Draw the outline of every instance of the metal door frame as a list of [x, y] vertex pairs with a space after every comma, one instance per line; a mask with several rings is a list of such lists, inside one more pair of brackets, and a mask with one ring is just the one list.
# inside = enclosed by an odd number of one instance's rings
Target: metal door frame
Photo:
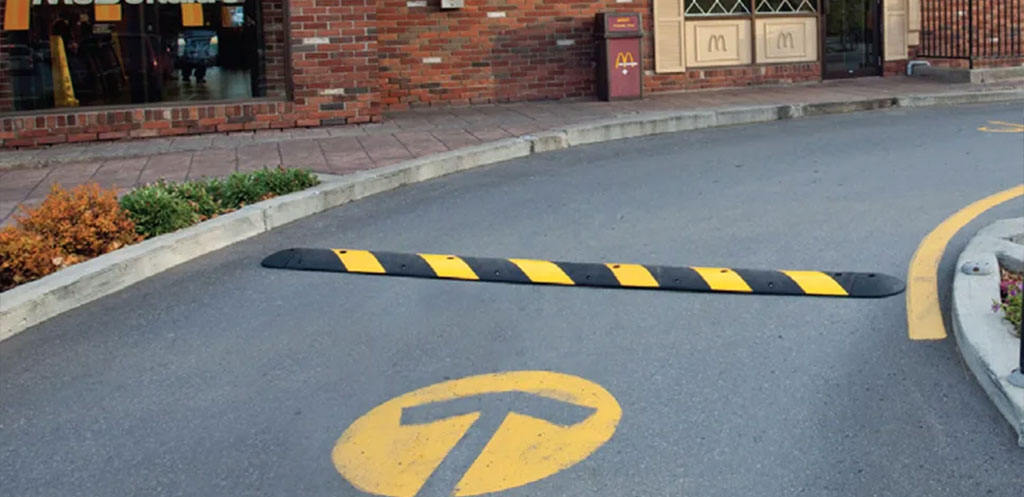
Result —
[[843, 2], [862, 1], [869, 5], [873, 1], [876, 6], [874, 17], [876, 28], [874, 32], [875, 54], [877, 64], [873, 67], [857, 69], [852, 73], [847, 72], [839, 73], [829, 73], [827, 69], [826, 54], [827, 54], [826, 35], [830, 0], [821, 0], [819, 11], [819, 29], [820, 33], [819, 38], [821, 73], [822, 79], [842, 79], [860, 77], [879, 76], [883, 75], [884, 59], [884, 28], [883, 23], [884, 17], [883, 13], [884, 3], [880, 0], [843, 0]]

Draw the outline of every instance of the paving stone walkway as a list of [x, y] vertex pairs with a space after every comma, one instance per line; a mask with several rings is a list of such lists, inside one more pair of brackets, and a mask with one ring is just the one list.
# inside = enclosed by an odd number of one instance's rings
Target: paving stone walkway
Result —
[[504, 138], [521, 136], [564, 126], [646, 112], [709, 109], [774, 104], [814, 103], [968, 91], [979, 92], [1020, 88], [1020, 81], [993, 85], [948, 84], [919, 78], [894, 77], [890, 78], [862, 78], [805, 85], [661, 93], [636, 101], [604, 102], [593, 100], [575, 100], [418, 109], [387, 115], [381, 124], [264, 131], [58, 146], [37, 149], [0, 151], [0, 225], [10, 223], [17, 204], [36, 205], [56, 182], [69, 188], [89, 181], [124, 191], [162, 178], [175, 181], [228, 175], [233, 172], [280, 166], [309, 168], [320, 173], [343, 174], [390, 165], [404, 160]]

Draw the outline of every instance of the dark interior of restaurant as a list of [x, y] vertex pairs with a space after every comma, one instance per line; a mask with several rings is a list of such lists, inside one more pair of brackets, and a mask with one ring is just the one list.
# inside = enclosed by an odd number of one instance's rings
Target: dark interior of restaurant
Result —
[[101, 6], [33, 5], [28, 30], [5, 32], [17, 110], [33, 110], [76, 106], [124, 105], [159, 102], [219, 101], [264, 96], [260, 8], [257, 0], [226, 3], [167, 5], [153, 4]]

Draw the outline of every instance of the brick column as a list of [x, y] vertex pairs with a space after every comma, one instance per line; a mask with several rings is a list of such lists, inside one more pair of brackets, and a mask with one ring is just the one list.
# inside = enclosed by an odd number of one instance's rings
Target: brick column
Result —
[[285, 11], [285, 3], [280, 0], [261, 0], [261, 17], [263, 28], [263, 65], [266, 90], [266, 96], [274, 98], [284, 98], [286, 94], [287, 83], [286, 70], [286, 45], [287, 41]]
[[331, 125], [375, 121], [381, 120], [380, 91], [377, 51], [377, 0], [289, 0], [288, 21], [290, 32], [290, 51], [293, 103], [297, 126]]

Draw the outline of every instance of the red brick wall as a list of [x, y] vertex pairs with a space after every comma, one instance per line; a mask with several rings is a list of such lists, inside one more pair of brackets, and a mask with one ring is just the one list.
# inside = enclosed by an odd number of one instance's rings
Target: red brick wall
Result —
[[[216, 104], [185, 105], [172, 103], [147, 105], [144, 109], [106, 108], [87, 108], [11, 114], [10, 83], [6, 76], [0, 76], [0, 147], [31, 146], [66, 142], [203, 133], [379, 121], [381, 116], [376, 52], [376, 0], [292, 0], [283, 8], [281, 0], [263, 0], [264, 7], [268, 96], [279, 100]], [[5, 45], [0, 53], [0, 66], [6, 66], [8, 49]], [[285, 88], [291, 79], [291, 98]], [[3, 14], [4, 2], [0, 2], [0, 19]]]
[[898, 60], [896, 61], [885, 61], [883, 64], [883, 76], [897, 76], [906, 74], [907, 60]]
[[[431, 104], [459, 104], [589, 96], [595, 94], [594, 41], [594, 15], [603, 11], [629, 11], [643, 13], [645, 28], [645, 68], [653, 69], [653, 0], [636, 0], [631, 3], [618, 3], [614, 0], [579, 1], [571, 0], [466, 0], [464, 9], [440, 10], [440, 0], [427, 0], [426, 7], [407, 7], [407, 0], [380, 0], [378, 18], [382, 96], [384, 104], [390, 111]], [[691, 70], [681, 74], [657, 75], [651, 73], [644, 79], [648, 91], [672, 90], [820, 80], [820, 64], [810, 63]], [[504, 18], [488, 18], [488, 12], [504, 13]], [[428, 58], [440, 58], [440, 62], [424, 63]]]
[[[757, 66], [744, 66], [698, 69], [691, 69], [681, 74], [668, 74], [648, 75], [645, 82], [647, 91], [667, 91], [689, 89], [714, 88], [769, 84], [778, 84], [817, 81], [821, 80], [821, 66], [819, 62], [809, 62], [805, 63], [779, 64]], [[645, 60], [645, 65], [653, 64], [653, 60]]]
[[261, 0], [263, 31], [264, 52], [263, 57], [265, 82], [267, 87], [266, 96], [276, 98], [285, 98], [287, 94], [286, 70], [287, 44], [288, 37], [286, 32], [285, 9], [284, 2], [277, 0]]
[[[426, 0], [427, 7], [407, 7], [407, 0], [380, 0], [378, 29], [383, 103], [392, 110], [433, 103], [452, 104], [573, 97], [594, 94], [594, 49], [593, 34], [594, 14], [606, 10], [641, 11], [646, 17], [648, 9], [646, 0], [630, 4], [618, 4], [613, 0], [584, 1], [570, 0], [466, 0], [464, 9], [440, 10], [440, 0]], [[505, 18], [488, 18], [488, 12], [504, 13]], [[430, 58], [441, 58], [437, 63], [424, 62]]]
[[367, 122], [380, 119], [380, 88], [378, 76], [377, 0], [290, 0], [291, 54], [291, 73], [295, 117], [297, 126], [314, 126], [320, 124], [338, 124]]

